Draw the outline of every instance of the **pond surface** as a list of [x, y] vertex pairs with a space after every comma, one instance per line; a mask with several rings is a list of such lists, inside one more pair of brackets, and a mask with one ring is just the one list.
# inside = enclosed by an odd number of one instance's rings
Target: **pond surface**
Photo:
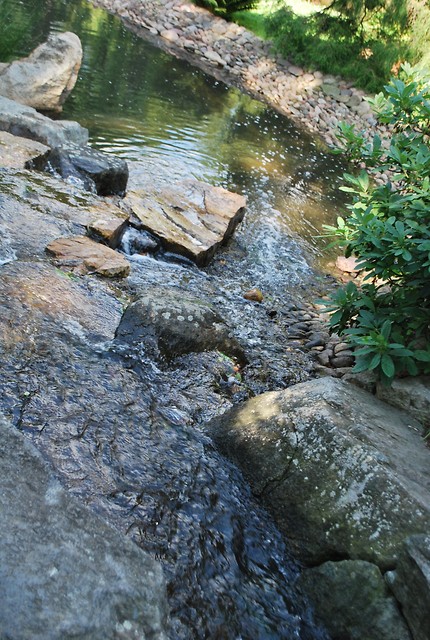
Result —
[[71, 30], [78, 34], [83, 44], [84, 58], [77, 85], [65, 105], [62, 117], [76, 120], [89, 129], [91, 146], [133, 162], [131, 185], [150, 173], [171, 180], [190, 176], [243, 193], [258, 210], [276, 209], [287, 226], [310, 243], [318, 256], [324, 243], [318, 238], [323, 224], [334, 220], [341, 200], [338, 189], [341, 170], [339, 159], [326, 153], [321, 143], [300, 131], [286, 118], [234, 88], [230, 88], [183, 61], [174, 58], [141, 39], [126, 29], [119, 20], [103, 11], [94, 9], [84, 0], [69, 2], [58, 0], [0, 0], [0, 10], [17, 26], [7, 28], [0, 47], [0, 59], [11, 59], [27, 54], [52, 31]]
[[[327, 638], [313, 624], [292, 586], [298, 569], [285, 543], [268, 516], [254, 501], [237, 468], [222, 459], [204, 433], [204, 422], [247, 396], [306, 380], [311, 367], [301, 350], [286, 349], [285, 338], [289, 309], [295, 308], [290, 291], [308, 289], [317, 277], [309, 262], [321, 256], [320, 227], [338, 214], [339, 159], [327, 155], [317, 141], [297, 130], [293, 124], [269, 108], [159, 50], [127, 31], [119, 20], [81, 0], [0, 0], [0, 55], [5, 60], [25, 55], [54, 31], [72, 30], [80, 36], [85, 56], [76, 88], [66, 103], [62, 117], [76, 120], [89, 129], [91, 145], [129, 160], [131, 186], [192, 177], [245, 194], [248, 198], [247, 215], [229, 244], [206, 270], [145, 257], [135, 260], [124, 296], [161, 287], [195, 295], [205, 304], [215, 305], [245, 346], [249, 357], [246, 387], [236, 400], [224, 388], [231, 363], [218, 353], [190, 354], [167, 365], [149, 358], [144, 346], [131, 349], [94, 339], [77, 317], [61, 327], [46, 315], [24, 330], [34, 342], [30, 353], [23, 343], [10, 351], [0, 383], [5, 410], [55, 465], [63, 482], [84, 501], [162, 562], [168, 581], [173, 640], [262, 640]], [[57, 201], [79, 208], [87, 196], [71, 195], [39, 176], [33, 178], [33, 201], [23, 205], [40, 215], [58, 210]], [[18, 176], [3, 175], [0, 190], [9, 211], [18, 192], [27, 193]], [[22, 276], [20, 263], [4, 266], [5, 300]], [[243, 292], [254, 285], [264, 289], [266, 306], [244, 302]], [[30, 277], [42, 283], [53, 277], [41, 264]], [[11, 324], [17, 311], [10, 300], [2, 312]], [[99, 283], [76, 283], [77, 289], [98, 291]], [[62, 276], [58, 276], [58, 307], [61, 315]], [[110, 317], [109, 299], [102, 303], [102, 316]], [[25, 411], [19, 405], [23, 392], [26, 398]]]

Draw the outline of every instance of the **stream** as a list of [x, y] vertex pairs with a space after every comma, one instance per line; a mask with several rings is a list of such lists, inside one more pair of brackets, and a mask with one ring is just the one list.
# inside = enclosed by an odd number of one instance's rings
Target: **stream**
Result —
[[[1, 0], [0, 11], [11, 22], [7, 58], [23, 57], [52, 31], [73, 30], [82, 39], [84, 58], [79, 80], [60, 117], [76, 120], [89, 129], [91, 146], [129, 161], [131, 187], [170, 183], [191, 177], [247, 195], [248, 205], [244, 221], [207, 268], [199, 269], [172, 256], [130, 256], [133, 271], [125, 283], [105, 283], [91, 277], [71, 278], [50, 269], [39, 248], [29, 248], [27, 237], [21, 246], [7, 226], [7, 212], [13, 205], [32, 220], [34, 239], [52, 235], [51, 223], [64, 235], [82, 223], [82, 212], [95, 198], [49, 176], [28, 178], [14, 171], [0, 171], [0, 211], [6, 220], [3, 239], [17, 260], [7, 260], [1, 268], [2, 321], [16, 332], [2, 346], [1, 408], [54, 465], [61, 480], [80, 499], [163, 563], [171, 611], [171, 638], [177, 640], [215, 639], [226, 640], [328, 639], [324, 631], [315, 626], [305, 600], [293, 588], [299, 569], [289, 545], [272, 523], [270, 516], [256, 503], [239, 471], [219, 454], [205, 432], [204, 423], [236, 403], [268, 390], [283, 388], [312, 377], [313, 363], [308, 353], [286, 339], [289, 323], [308, 317], [308, 300], [325, 289], [326, 277], [318, 268], [328, 260], [322, 252], [321, 226], [334, 220], [342, 204], [337, 191], [342, 171], [340, 160], [327, 154], [322, 145], [269, 108], [159, 50], [127, 30], [119, 20], [81, 0]], [[233, 388], [228, 382], [235, 359], [218, 352], [191, 353], [167, 359], [154, 357], [144, 342], [126, 346], [113, 338], [124, 307], [137, 296], [148, 293], [169, 300], [169, 291], [216, 308], [245, 350], [248, 362], [241, 382]], [[264, 292], [264, 305], [244, 300], [243, 292], [257, 286]], [[31, 277], [23, 267], [32, 263]], [[42, 302], [33, 302], [40, 289]]]

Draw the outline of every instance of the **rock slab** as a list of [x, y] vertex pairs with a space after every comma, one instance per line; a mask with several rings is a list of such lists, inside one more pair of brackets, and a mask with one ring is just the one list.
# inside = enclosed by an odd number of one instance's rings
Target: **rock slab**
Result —
[[0, 131], [0, 167], [14, 168], [19, 169], [24, 169], [27, 162], [47, 152], [49, 147], [38, 142], [10, 134], [4, 131]]
[[426, 432], [430, 430], [430, 376], [419, 376], [415, 377], [411, 377], [395, 379], [389, 388], [379, 383], [377, 386], [377, 396], [382, 400], [398, 408], [406, 411], [422, 424]]
[[220, 187], [215, 187], [192, 179], [176, 185], [171, 188], [165, 188], [153, 193], [133, 191], [128, 193], [123, 202], [139, 220], [141, 227], [159, 237], [165, 248], [190, 258], [200, 266], [207, 265], [218, 247], [226, 242], [244, 216], [246, 201], [245, 197], [228, 191]]
[[57, 264], [68, 267], [75, 273], [82, 275], [93, 273], [107, 277], [127, 277], [130, 271], [130, 265], [126, 259], [119, 253], [108, 247], [97, 243], [85, 236], [76, 236], [67, 238], [59, 238], [50, 243], [46, 248], [46, 251], [53, 256]]
[[68, 96], [75, 85], [82, 60], [82, 47], [78, 36], [70, 32], [56, 34], [51, 34], [46, 42], [40, 45], [27, 57], [4, 66], [0, 71], [0, 95], [20, 103], [37, 109], [51, 111], [59, 111]]
[[119, 208], [105, 202], [99, 204], [99, 206], [95, 205], [91, 208], [91, 213], [94, 217], [92, 221], [87, 225], [87, 229], [90, 235], [96, 240], [105, 244], [115, 250], [119, 245], [123, 235], [128, 225], [128, 216], [122, 212]]
[[62, 120], [53, 120], [39, 113], [32, 107], [20, 104], [0, 95], [0, 129], [14, 135], [32, 139], [50, 147], [57, 147], [71, 142], [72, 143], [83, 146], [87, 144], [88, 140], [88, 130], [80, 126], [77, 122]]
[[428, 532], [430, 525], [430, 451], [426, 448], [420, 435], [421, 426], [406, 414], [387, 405], [368, 393], [340, 380], [325, 378], [299, 384], [284, 391], [267, 393], [248, 401], [209, 423], [209, 432], [225, 453], [240, 465], [250, 482], [253, 490], [273, 513], [280, 527], [295, 545], [305, 562], [314, 565], [329, 560], [343, 558], [367, 560], [386, 570], [394, 567], [404, 539], [410, 535]]
[[152, 558], [81, 505], [63, 489], [34, 446], [0, 417], [0, 507], [2, 516], [0, 520], [0, 622], [1, 636], [13, 640], [83, 640], [136, 639], [167, 640], [165, 629], [167, 614], [165, 587], [161, 567]]

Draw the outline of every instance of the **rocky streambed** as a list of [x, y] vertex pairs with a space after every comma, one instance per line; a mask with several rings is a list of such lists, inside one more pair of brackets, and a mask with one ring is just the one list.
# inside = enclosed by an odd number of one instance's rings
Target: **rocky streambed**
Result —
[[[23, 142], [13, 132], [1, 139], [6, 158], [0, 173], [1, 255], [1, 411], [23, 436], [20, 440], [3, 422], [2, 478], [7, 479], [7, 490], [1, 493], [9, 516], [2, 521], [4, 607], [0, 607], [2, 630], [8, 637], [179, 638], [335, 638], [423, 640], [428, 637], [428, 590], [429, 467], [419, 422], [336, 377], [344, 375], [352, 359], [345, 346], [328, 335], [312, 299], [326, 290], [330, 281], [309, 266], [304, 248], [288, 234], [274, 233], [274, 219], [245, 222], [203, 269], [163, 244], [163, 236], [149, 236], [144, 222], [124, 199], [82, 190], [82, 182], [23, 169], [23, 162], [45, 155], [46, 149]], [[47, 122], [26, 107], [23, 121], [41, 126], [45, 146], [56, 148], [59, 135], [85, 135], [78, 126]], [[53, 251], [53, 244], [63, 238], [79, 238], [80, 252], [91, 234], [104, 249], [99, 268], [93, 254], [76, 257]], [[160, 166], [140, 184], [149, 193], [158, 183], [156, 208], [178, 213], [178, 203], [160, 204], [159, 196], [170, 177]], [[110, 271], [106, 250], [116, 234], [126, 239], [121, 251], [109, 249], [127, 265], [122, 272]], [[75, 565], [86, 597], [75, 603], [76, 583], [66, 577]], [[119, 538], [99, 518], [141, 547], [141, 556]], [[412, 395], [425, 418], [427, 403], [424, 384], [422, 396]], [[69, 514], [54, 532], [58, 509]], [[16, 128], [18, 115], [10, 105], [1, 113], [9, 112]], [[332, 373], [328, 379], [314, 379], [318, 373]], [[102, 530], [105, 542], [93, 544]], [[25, 455], [11, 456], [22, 446]], [[49, 599], [53, 608], [38, 606]], [[34, 557], [43, 558], [35, 571]], [[309, 593], [316, 611], [309, 610]], [[15, 528], [22, 532], [17, 546]]]

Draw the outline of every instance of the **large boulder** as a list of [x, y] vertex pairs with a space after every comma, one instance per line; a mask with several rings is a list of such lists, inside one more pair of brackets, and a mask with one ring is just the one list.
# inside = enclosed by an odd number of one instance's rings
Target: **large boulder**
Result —
[[316, 619], [327, 629], [332, 640], [399, 640], [410, 640], [411, 636], [405, 621], [400, 612], [396, 601], [390, 592], [378, 567], [368, 562], [357, 560], [346, 560], [337, 562], [328, 562], [318, 567], [305, 570], [300, 577], [298, 583], [308, 596], [313, 604]]
[[51, 34], [46, 42], [40, 45], [27, 57], [4, 66], [0, 71], [0, 95], [20, 103], [40, 110], [55, 111], [60, 110], [65, 100], [75, 85], [82, 60], [82, 47], [78, 36], [70, 32], [56, 34]]
[[390, 586], [401, 606], [404, 615], [412, 631], [414, 640], [429, 640], [430, 634], [430, 535], [424, 535], [412, 536], [405, 541], [395, 572], [390, 572], [387, 576]]
[[10, 640], [59, 640], [91, 638], [97, 640], [144, 638], [155, 640], [165, 640], [167, 611], [165, 587], [161, 568], [156, 561], [81, 505], [63, 489], [34, 446], [0, 417], [0, 622], [1, 636]]
[[283, 391], [266, 393], [234, 408], [209, 424], [208, 430], [223, 451], [239, 464], [249, 481], [253, 490], [273, 513], [280, 527], [290, 539], [303, 559], [313, 565], [327, 560], [340, 558], [361, 559], [373, 562], [383, 569], [394, 568], [403, 540], [409, 535], [428, 532], [430, 524], [430, 451], [426, 448], [420, 435], [422, 426], [405, 413], [387, 405], [367, 392], [336, 379], [326, 378], [303, 383]]
[[230, 356], [234, 356], [244, 363], [245, 356], [242, 348], [220, 316], [204, 302], [191, 296], [184, 296], [183, 292], [161, 287], [148, 288], [140, 298], [128, 306], [116, 331], [118, 341], [132, 343], [145, 342], [148, 346], [170, 359], [187, 353], [217, 350]]
[[194, 180], [188, 180], [170, 187], [159, 188], [153, 191], [132, 191], [127, 194], [124, 203], [140, 222], [140, 227], [156, 235], [167, 249], [188, 257], [200, 266], [206, 266], [218, 248], [227, 241], [243, 218], [246, 204], [245, 197], [228, 191], [220, 187], [216, 187]]
[[40, 156], [29, 161], [26, 168], [45, 171], [75, 182], [84, 188], [101, 196], [118, 195], [124, 195], [128, 179], [128, 165], [125, 161], [114, 156], [95, 150], [90, 147], [86, 147], [70, 144], [49, 150]]
[[70, 142], [82, 146], [87, 144], [88, 140], [88, 130], [80, 126], [77, 122], [62, 120], [53, 120], [37, 112], [34, 108], [20, 104], [5, 97], [0, 96], [0, 130], [5, 131], [11, 134], [38, 141], [47, 146], [54, 147], [64, 145]]

